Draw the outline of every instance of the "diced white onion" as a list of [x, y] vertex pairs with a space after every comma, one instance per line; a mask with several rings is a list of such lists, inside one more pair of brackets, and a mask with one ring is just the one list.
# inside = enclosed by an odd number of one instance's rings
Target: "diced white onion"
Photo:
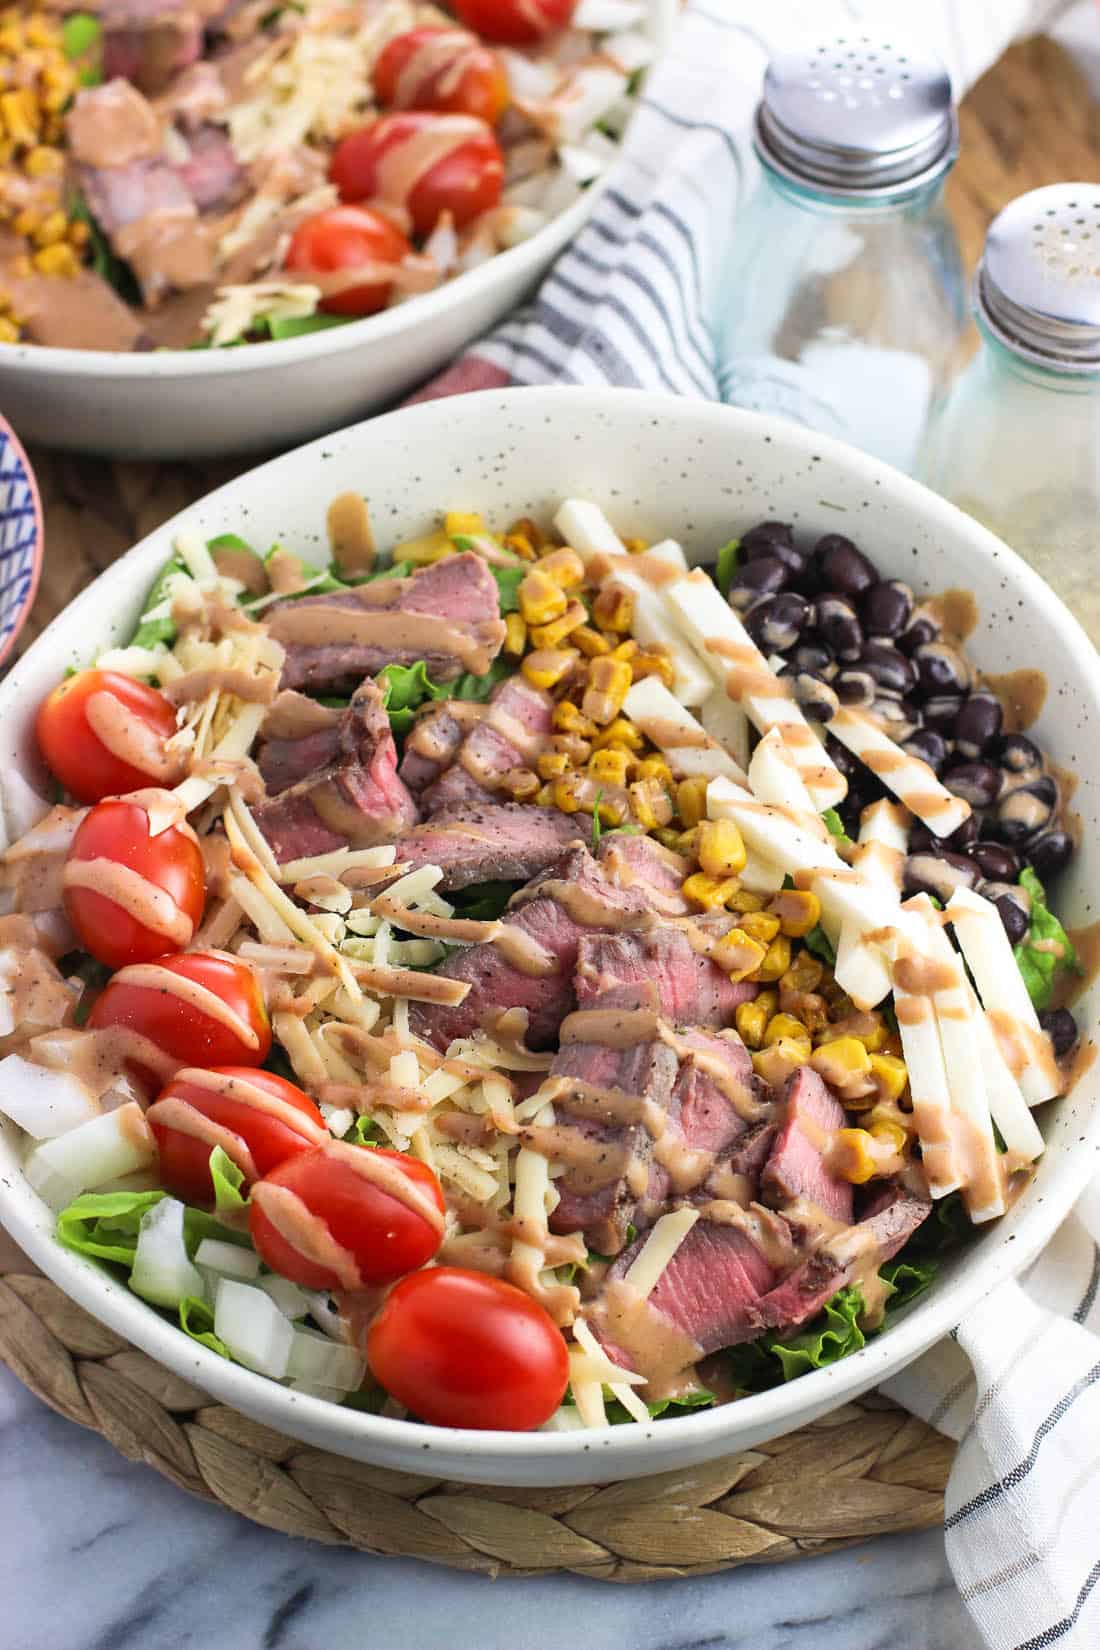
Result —
[[259, 1256], [250, 1248], [216, 1239], [205, 1238], [201, 1241], [194, 1256], [196, 1264], [222, 1276], [251, 1280], [258, 1277], [260, 1268]]
[[69, 1072], [51, 1069], [12, 1053], [0, 1061], [0, 1111], [36, 1140], [53, 1139], [99, 1116], [100, 1107], [77, 1076]]
[[355, 1390], [361, 1385], [366, 1373], [365, 1359], [350, 1345], [337, 1343], [324, 1335], [308, 1329], [294, 1330], [287, 1366], [287, 1375], [296, 1380], [300, 1380], [345, 1391]]
[[113, 1112], [95, 1118], [33, 1148], [24, 1164], [26, 1180], [51, 1208], [60, 1209], [83, 1191], [92, 1190], [105, 1182], [149, 1166], [156, 1159], [155, 1143], [139, 1106], [133, 1102]]
[[328, 1103], [320, 1102], [319, 1108], [331, 1134], [338, 1138], [342, 1138], [354, 1124], [356, 1113], [349, 1107], [341, 1107]]
[[185, 1206], [177, 1199], [166, 1197], [146, 1212], [141, 1221], [130, 1279], [130, 1288], [148, 1302], [164, 1307], [176, 1307], [185, 1298], [191, 1296], [203, 1298], [205, 1294], [203, 1277], [188, 1255], [184, 1235]]
[[259, 1286], [273, 1301], [283, 1315], [292, 1321], [303, 1318], [310, 1312], [310, 1297], [305, 1291], [291, 1281], [276, 1274], [263, 1275], [258, 1281]]
[[292, 1326], [269, 1295], [255, 1286], [224, 1277], [216, 1286], [214, 1331], [236, 1360], [256, 1372], [278, 1379], [285, 1378], [294, 1332]]

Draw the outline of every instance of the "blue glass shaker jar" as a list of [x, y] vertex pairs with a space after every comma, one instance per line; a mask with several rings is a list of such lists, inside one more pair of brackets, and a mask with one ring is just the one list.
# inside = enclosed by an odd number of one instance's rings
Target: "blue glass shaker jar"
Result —
[[715, 330], [722, 399], [732, 404], [778, 414], [844, 439], [910, 472], [916, 467], [929, 415], [938, 406], [962, 364], [967, 320], [965, 283], [956, 239], [943, 205], [943, 184], [958, 152], [958, 127], [948, 73], [934, 53], [893, 39], [847, 34], [771, 59], [754, 126], [754, 147], [762, 169], [754, 196], [733, 224], [716, 306]]
[[996, 531], [1037, 569], [1100, 645], [1100, 249], [1100, 185], [1069, 183], [1034, 190], [1010, 203], [991, 224], [975, 285], [974, 304], [982, 344], [931, 430], [922, 473], [926, 482]]

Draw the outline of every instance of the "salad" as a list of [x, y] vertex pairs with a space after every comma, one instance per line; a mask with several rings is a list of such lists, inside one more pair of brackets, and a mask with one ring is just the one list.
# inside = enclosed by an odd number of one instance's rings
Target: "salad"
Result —
[[923, 599], [840, 534], [802, 543], [784, 522], [756, 524], [692, 571], [678, 542], [623, 539], [594, 501], [566, 499], [550, 524], [449, 511], [435, 530], [379, 553], [365, 500], [345, 493], [328, 506], [331, 565], [313, 565], [289, 547], [180, 533], [130, 641], [68, 674], [37, 711], [37, 742], [58, 789], [52, 801], [7, 775], [4, 807], [15, 838], [0, 859], [3, 1029], [0, 1108], [25, 1134], [25, 1177], [55, 1212], [60, 1243], [107, 1266], [206, 1348], [301, 1392], [391, 1416], [472, 1429], [598, 1428], [735, 1400], [848, 1356], [932, 1282], [943, 1257], [1020, 1195], [1044, 1146], [1033, 1111], [1073, 1082], [1075, 951], [1046, 894], [1075, 851], [1068, 782], [1020, 727], [1017, 701], [978, 674], [962, 644], [977, 615], [961, 591]]
[[69, 0], [60, 6], [8, 8], [0, 25], [0, 64], [7, 89], [0, 104], [0, 341], [117, 351], [232, 345], [281, 339], [346, 323], [432, 289], [528, 238], [571, 204], [614, 159], [640, 77], [653, 56], [643, 0], [457, 0], [447, 9], [423, 0], [109, 0], [87, 5]]

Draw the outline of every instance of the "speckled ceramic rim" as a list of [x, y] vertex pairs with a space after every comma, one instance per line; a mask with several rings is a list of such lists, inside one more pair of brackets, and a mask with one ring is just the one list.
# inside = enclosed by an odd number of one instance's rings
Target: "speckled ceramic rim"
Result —
[[44, 525], [40, 494], [35, 473], [25, 449], [7, 420], [0, 416], [0, 437], [12, 447], [20, 462], [33, 504], [35, 528], [31, 581], [16, 622], [0, 650], [0, 669], [8, 659], [31, 611], [37, 594], [44, 560]]
[[[42, 1207], [24, 1185], [12, 1196], [0, 1183], [0, 1214], [12, 1235], [44, 1272], [87, 1310], [170, 1368], [192, 1379], [215, 1397], [289, 1433], [340, 1454], [471, 1481], [559, 1484], [638, 1476], [714, 1456], [784, 1433], [858, 1395], [904, 1366], [953, 1328], [997, 1285], [1019, 1273], [1049, 1240], [1095, 1172], [1100, 1144], [1100, 1108], [1096, 1104], [1096, 1068], [1079, 1083], [1072, 1112], [1076, 1139], [1041, 1160], [1042, 1184], [1031, 1187], [1011, 1212], [920, 1301], [900, 1316], [888, 1332], [845, 1361], [735, 1404], [645, 1426], [623, 1426], [596, 1433], [519, 1434], [442, 1429], [352, 1412], [285, 1389], [222, 1359], [186, 1338], [93, 1264], [64, 1250], [34, 1222]], [[507, 442], [508, 423], [544, 424], [549, 481], [556, 438], [565, 441], [575, 418], [602, 420], [606, 439], [628, 442], [632, 428], [685, 426], [699, 444], [734, 456], [745, 439], [768, 443], [795, 475], [821, 458], [845, 473], [853, 485], [917, 515], [929, 537], [968, 548], [976, 561], [995, 559], [1002, 583], [1050, 626], [1073, 669], [1087, 719], [1100, 724], [1100, 661], [1080, 626], [1038, 576], [992, 534], [917, 483], [840, 443], [777, 419], [711, 404], [634, 391], [561, 387], [482, 392], [460, 402], [488, 454]], [[262, 480], [272, 493], [287, 492], [287, 474], [315, 463], [318, 489], [324, 490], [326, 449], [370, 440], [372, 430], [399, 431], [411, 465], [422, 442], [443, 439], [454, 402], [420, 404], [314, 442], [238, 478], [182, 513], [104, 574], [37, 641], [28, 658], [43, 650], [54, 660], [65, 653], [59, 629], [108, 602], [132, 575], [135, 557], [144, 560], [151, 579], [164, 552], [164, 535], [185, 525], [196, 510], [234, 515], [234, 497], [243, 482]], [[18, 669], [6, 683], [8, 696], [19, 693]], [[1082, 1029], [1095, 1040], [1098, 1034], [1094, 1016]]]

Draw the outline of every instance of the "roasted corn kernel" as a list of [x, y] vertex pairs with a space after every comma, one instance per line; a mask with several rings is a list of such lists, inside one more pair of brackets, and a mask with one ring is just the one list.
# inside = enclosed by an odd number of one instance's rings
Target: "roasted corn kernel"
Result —
[[[753, 978], [761, 982], [778, 981], [790, 965], [790, 942], [784, 935], [777, 935], [768, 945], [765, 956]], [[743, 922], [750, 919], [744, 917]]]
[[444, 530], [448, 537], [467, 536], [482, 534], [486, 531], [484, 521], [481, 514], [474, 512], [450, 511], [445, 514]]
[[790, 937], [803, 937], [815, 927], [820, 920], [821, 909], [819, 897], [814, 892], [793, 889], [782, 891], [775, 896], [768, 909], [778, 917], [782, 933]]
[[564, 614], [568, 605], [567, 598], [561, 587], [543, 573], [537, 565], [525, 575], [518, 588], [519, 608], [529, 626], [545, 625]]
[[675, 680], [675, 671], [671, 660], [668, 656], [653, 649], [639, 650], [632, 660], [633, 678], [637, 681], [647, 677], [656, 676], [669, 689], [673, 688]]
[[534, 561], [536, 552], [533, 544], [528, 536], [519, 532], [510, 532], [503, 537], [503, 545], [525, 561]]
[[22, 162], [26, 176], [36, 179], [52, 176], [60, 176], [64, 169], [64, 158], [61, 152], [54, 148], [39, 145], [30, 150]]
[[870, 1058], [864, 1045], [857, 1038], [845, 1037], [821, 1044], [814, 1050], [810, 1063], [828, 1085], [846, 1093], [852, 1085], [852, 1078], [863, 1079], [870, 1072]]
[[625, 537], [622, 541], [629, 554], [639, 554], [644, 552], [649, 548], [646, 540], [636, 537]]
[[779, 933], [779, 919], [765, 910], [755, 913], [746, 913], [742, 917], [740, 925], [746, 932], [765, 946], [769, 946]]
[[634, 614], [634, 597], [631, 592], [612, 582], [608, 582], [600, 590], [593, 603], [593, 620], [602, 629], [624, 634], [630, 631]]
[[881, 1121], [871, 1121], [870, 1132], [871, 1136], [881, 1147], [885, 1147], [900, 1157], [905, 1152], [908, 1141], [907, 1131], [900, 1125], [892, 1121]]
[[18, 146], [33, 146], [38, 142], [40, 119], [40, 112], [33, 92], [28, 86], [0, 94], [0, 115], [9, 138]]
[[667, 763], [662, 757], [650, 756], [639, 761], [636, 773], [638, 780], [656, 780], [667, 787], [671, 787], [673, 783], [673, 776]]
[[540, 526], [531, 518], [524, 517], [518, 519], [511, 524], [505, 542], [510, 538], [517, 537], [526, 541], [534, 552], [540, 553], [546, 548], [547, 542], [546, 535]]
[[685, 897], [707, 910], [718, 909], [724, 905], [726, 900], [736, 887], [736, 879], [713, 877], [700, 872], [687, 877], [682, 885], [682, 891]]
[[593, 658], [610, 654], [613, 644], [607, 640], [596, 630], [586, 624], [573, 632], [571, 639], [586, 657]]
[[566, 775], [554, 781], [554, 804], [561, 811], [567, 813], [577, 813], [580, 809], [580, 801], [574, 786], [570, 781], [570, 776]]
[[603, 783], [621, 786], [626, 784], [631, 759], [628, 752], [609, 748], [594, 750], [587, 764], [587, 770], [591, 777]]
[[632, 637], [618, 642], [612, 648], [612, 658], [631, 662], [633, 679], [633, 661], [638, 653], [638, 644]]
[[805, 1044], [782, 1040], [751, 1055], [754, 1072], [771, 1085], [778, 1086], [795, 1070], [806, 1063]]
[[518, 612], [512, 612], [505, 617], [505, 632], [504, 651], [514, 656], [522, 656], [527, 642], [527, 624]]
[[594, 739], [598, 731], [595, 723], [583, 716], [577, 705], [566, 698], [555, 705], [552, 717], [552, 726], [560, 732], [577, 734], [586, 739]]
[[504, 774], [500, 781], [501, 788], [517, 801], [531, 801], [540, 787], [538, 778], [531, 770], [517, 767]]
[[591, 743], [576, 734], [556, 734], [551, 737], [550, 744], [551, 751], [556, 754], [564, 754], [569, 764], [578, 767], [586, 763], [591, 753]]
[[56, 208], [43, 219], [33, 233], [33, 240], [37, 246], [43, 247], [65, 240], [67, 233], [68, 221], [64, 212]]
[[569, 757], [563, 752], [550, 750], [542, 752], [538, 755], [536, 764], [539, 775], [544, 779], [548, 781], [559, 777], [567, 771], [570, 765]]
[[768, 1017], [766, 1007], [762, 1007], [758, 1000], [739, 1004], [735, 1010], [735, 1027], [745, 1045], [752, 1050], [759, 1049], [762, 1045]]
[[830, 1156], [831, 1168], [843, 1179], [853, 1184], [864, 1184], [875, 1175], [877, 1167], [877, 1159], [871, 1134], [860, 1128], [846, 1128], [837, 1131], [833, 1138], [833, 1144]]
[[755, 913], [763, 910], [767, 902], [766, 896], [740, 888], [728, 903], [728, 909], [732, 912], [739, 914]]
[[530, 632], [532, 644], [537, 648], [556, 647], [574, 631], [585, 623], [586, 617], [585, 609], [579, 601], [574, 600], [569, 602], [565, 611], [560, 617], [546, 624], [533, 627]]
[[529, 653], [522, 661], [521, 668], [523, 675], [533, 686], [545, 689], [551, 689], [566, 680], [578, 658], [576, 652], [570, 649], [558, 650], [546, 649]]
[[[701, 819], [699, 826], [697, 851], [700, 868], [708, 874], [715, 876], [735, 876], [744, 869], [747, 856], [744, 842], [737, 826], [733, 821]], [[751, 926], [745, 930], [753, 934]]]
[[693, 777], [679, 782], [677, 786], [677, 808], [681, 821], [685, 828], [690, 829], [700, 823], [706, 816], [706, 807], [707, 779], [700, 777]]
[[0, 342], [11, 343], [18, 341], [20, 335], [19, 328], [16, 322], [7, 316], [0, 316]]
[[621, 710], [631, 683], [631, 671], [628, 661], [598, 657], [590, 663], [588, 671], [588, 684], [581, 705], [583, 713], [602, 726], [612, 722]]
[[645, 743], [644, 736], [634, 724], [622, 717], [616, 717], [615, 720], [599, 731], [594, 740], [594, 746], [597, 750], [610, 746], [626, 750], [633, 754], [641, 750]]
[[802, 1021], [812, 1033], [818, 1032], [828, 1021], [827, 1006], [823, 998], [818, 994], [806, 991], [792, 990], [784, 984], [793, 970], [788, 970], [780, 982], [780, 1004], [783, 1011]]
[[672, 817], [672, 805], [664, 786], [657, 780], [649, 779], [632, 782], [628, 788], [631, 810], [636, 821], [644, 830], [653, 831], [667, 824]]
[[43, 248], [33, 254], [32, 262], [36, 270], [41, 274], [69, 276], [75, 275], [79, 268], [79, 261], [72, 247], [66, 243], [58, 243]]
[[538, 571], [555, 582], [561, 588], [567, 591], [575, 588], [584, 582], [585, 570], [583, 562], [575, 550], [567, 546], [550, 551], [539, 560]]
[[780, 989], [801, 992], [815, 992], [822, 981], [824, 973], [824, 964], [805, 949], [795, 956], [789, 969], [780, 982]]
[[763, 1040], [763, 1046], [770, 1046], [786, 1039], [804, 1046], [806, 1061], [810, 1059], [812, 1052], [812, 1044], [808, 1028], [792, 1016], [780, 1012], [771, 1016], [766, 1025]]
[[878, 1098], [896, 1102], [902, 1097], [908, 1082], [908, 1074], [905, 1062], [898, 1057], [873, 1051], [869, 1056], [869, 1068], [874, 1081]]
[[737, 927], [726, 933], [715, 948], [713, 958], [723, 969], [734, 983], [748, 978], [760, 966], [765, 954], [765, 948]]
[[553, 782], [546, 782], [541, 786], [534, 799], [539, 806], [554, 806], [554, 786]]
[[447, 535], [441, 528], [432, 533], [403, 543], [394, 548], [394, 562], [408, 561], [418, 565], [429, 565], [455, 553], [455, 546]]

